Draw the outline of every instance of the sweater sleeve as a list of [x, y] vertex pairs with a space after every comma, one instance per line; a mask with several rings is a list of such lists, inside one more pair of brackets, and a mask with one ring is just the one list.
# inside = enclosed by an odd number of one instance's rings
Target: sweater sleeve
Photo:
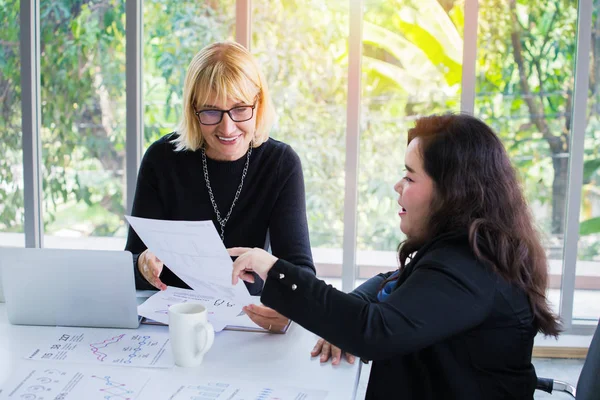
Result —
[[491, 310], [494, 294], [493, 278], [476, 269], [481, 267], [474, 265], [469, 268], [450, 268], [435, 262], [422, 263], [414, 272], [381, 303], [368, 301], [363, 298], [341, 292], [319, 280], [314, 275], [283, 260], [278, 260], [269, 272], [261, 298], [262, 302], [333, 344], [356, 356], [371, 360], [379, 360], [414, 352], [450, 337], [477, 325], [483, 321]]
[[[153, 161], [158, 155], [159, 149], [155, 143], [146, 152], [142, 160], [137, 179], [136, 187], [132, 209], [132, 216], [154, 219], [165, 219], [165, 207], [161, 199], [158, 184], [158, 177]], [[147, 247], [130, 225], [128, 231], [128, 235], [125, 250], [130, 251], [133, 255], [133, 265], [136, 289], [141, 290], [154, 290], [157, 289], [153, 286], [142, 276], [137, 267], [137, 261], [140, 255]]]
[[312, 258], [309, 236], [306, 210], [304, 181], [301, 162], [298, 156], [292, 149], [288, 147], [279, 165], [277, 173], [278, 182], [282, 183], [270, 219], [269, 230], [272, 254], [315, 274], [315, 269]]

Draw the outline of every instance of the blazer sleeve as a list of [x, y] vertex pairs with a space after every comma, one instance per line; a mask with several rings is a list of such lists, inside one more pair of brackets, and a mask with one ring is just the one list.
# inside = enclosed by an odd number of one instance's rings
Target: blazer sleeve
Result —
[[[157, 157], [159, 149], [154, 143], [146, 152], [142, 160], [138, 174], [135, 193], [132, 208], [132, 216], [154, 219], [165, 219], [165, 206], [161, 198], [159, 187], [159, 180], [153, 160]], [[136, 289], [141, 290], [157, 290], [141, 274], [137, 267], [137, 261], [141, 253], [147, 248], [130, 225], [125, 249], [131, 252], [133, 256], [133, 265]]]
[[364, 300], [368, 302], [377, 302], [377, 295], [383, 283], [394, 272], [385, 273], [379, 274], [369, 279], [363, 283], [350, 293], [348, 294], [355, 296]]
[[291, 147], [288, 147], [278, 167], [277, 178], [281, 185], [270, 219], [269, 230], [272, 254], [278, 257], [311, 272], [314, 276], [315, 270], [311, 252], [308, 228], [305, 198], [305, 188], [301, 162], [298, 156]]
[[371, 360], [385, 359], [417, 351], [482, 323], [491, 310], [495, 286], [491, 277], [482, 271], [483, 267], [472, 268], [450, 268], [435, 262], [421, 263], [402, 284], [398, 287], [382, 302], [372, 302], [362, 297], [341, 292], [319, 280], [314, 275], [283, 260], [278, 260], [269, 272], [261, 298], [262, 303], [272, 308], [333, 344], [358, 357]]

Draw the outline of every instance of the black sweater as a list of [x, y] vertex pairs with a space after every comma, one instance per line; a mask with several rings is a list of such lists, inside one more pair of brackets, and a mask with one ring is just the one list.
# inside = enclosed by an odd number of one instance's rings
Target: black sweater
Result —
[[367, 390], [367, 399], [486, 399], [532, 399], [536, 383], [536, 375], [531, 360], [535, 329], [533, 316], [526, 294], [477, 261], [469, 247], [466, 235], [443, 235], [423, 247], [401, 273], [397, 285], [384, 302], [378, 302], [376, 295], [383, 280], [392, 273], [382, 274], [370, 279], [349, 295], [341, 292], [285, 261], [279, 259], [269, 272], [261, 298], [262, 302], [349, 353], [374, 361]]
[[[253, 150], [244, 184], [238, 200], [225, 227], [224, 241], [225, 247], [255, 247], [264, 248], [268, 230], [272, 253], [279, 258], [285, 259], [315, 275], [310, 246], [306, 215], [304, 183], [300, 159], [290, 146], [273, 139], [269, 140]], [[185, 151], [175, 152], [173, 141], [177, 134], [170, 134], [159, 139], [149, 147], [144, 156], [139, 171], [132, 211], [133, 216], [155, 219], [172, 220], [212, 220], [220, 235], [220, 229], [209, 196], [204, 177], [200, 152]], [[245, 156], [235, 161], [218, 161], [207, 158], [207, 166], [211, 187], [222, 218], [226, 216], [235, 196], [246, 160]], [[155, 289], [143, 277], [136, 266], [138, 255], [147, 248], [130, 226], [126, 247], [133, 255], [137, 289]], [[189, 287], [165, 266], [160, 278], [167, 286]], [[264, 282], [256, 275], [254, 284], [246, 284], [251, 294], [260, 294]]]

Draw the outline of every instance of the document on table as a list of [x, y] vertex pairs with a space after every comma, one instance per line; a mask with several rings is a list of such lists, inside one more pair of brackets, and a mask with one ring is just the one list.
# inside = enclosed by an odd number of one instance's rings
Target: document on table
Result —
[[62, 328], [56, 328], [55, 332], [28, 353], [25, 358], [31, 360], [44, 360], [74, 363], [85, 363], [99, 365], [114, 365], [134, 367], [146, 367], [169, 368], [174, 365], [168, 333], [164, 330], [158, 331], [147, 330], [139, 331], [108, 329]]
[[[320, 390], [310, 390], [275, 384], [263, 384], [259, 382], [241, 381], [232, 381], [225, 379], [200, 378], [191, 379], [177, 379], [160, 382], [154, 379], [145, 389], [139, 398], [150, 398], [176, 400], [186, 400], [190, 399], [209, 400], [215, 399], [230, 400], [247, 400], [251, 399], [264, 400], [278, 399], [293, 400], [322, 400], [326, 398], [328, 392]], [[143, 397], [146, 392], [154, 396]]]
[[213, 221], [173, 221], [146, 219], [132, 216], [125, 216], [129, 223], [150, 251], [154, 253], [168, 268], [193, 289], [203, 293], [208, 293], [215, 297], [231, 300], [239, 304], [250, 304], [250, 294], [241, 279], [235, 287], [231, 285], [232, 261], [212, 222]]
[[322, 400], [326, 398], [328, 391], [305, 389], [282, 385], [261, 384], [260, 382], [240, 381], [232, 381], [224, 379], [170, 377], [166, 379], [149, 371], [141, 369], [134, 370], [110, 367], [75, 366], [67, 364], [43, 363], [37, 368], [22, 364], [13, 372], [0, 391], [0, 400], [46, 399], [65, 400], [147, 399], [186, 400], [190, 399], [209, 400], [242, 400], [255, 399], [266, 400], [275, 399], [298, 400]]
[[158, 292], [150, 297], [142, 304], [138, 306], [138, 314], [146, 318], [163, 324], [168, 325], [168, 308], [172, 305], [182, 303], [190, 303], [201, 304], [205, 306], [209, 313], [208, 318], [217, 333], [220, 331], [240, 314], [244, 305], [238, 305], [230, 300], [224, 299], [209, 295], [200, 293], [194, 290], [171, 287], [167, 287], [165, 291]]
[[224, 329], [240, 330], [246, 330], [260, 332], [267, 332], [267, 331], [251, 321], [247, 315], [243, 313], [242, 306], [250, 304], [260, 304], [260, 300], [258, 296], [251, 296], [251, 301], [247, 304], [239, 305], [230, 301], [194, 291], [194, 290], [171, 287], [167, 287], [165, 291], [157, 292], [142, 304], [138, 306], [138, 314], [152, 321], [158, 322], [162, 324], [168, 325], [168, 307], [172, 305], [184, 302], [201, 304], [205, 306], [209, 312], [209, 320], [217, 333]]
[[0, 392], [0, 400], [14, 399], [25, 400], [43, 399], [70, 400], [141, 399], [140, 394], [150, 379], [149, 372], [139, 369], [135, 370], [119, 368], [78, 366], [49, 363], [43, 363], [36, 367], [22, 365], [15, 370], [3, 386]]

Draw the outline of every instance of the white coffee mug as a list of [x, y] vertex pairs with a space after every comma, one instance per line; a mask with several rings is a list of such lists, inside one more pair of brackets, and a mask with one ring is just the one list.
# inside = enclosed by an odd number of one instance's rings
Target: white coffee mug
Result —
[[175, 363], [179, 366], [186, 367], [195, 367], [202, 363], [204, 354], [210, 349], [214, 341], [214, 328], [208, 321], [208, 311], [203, 305], [190, 303], [181, 303], [170, 306], [168, 311], [169, 319], [169, 334]]

